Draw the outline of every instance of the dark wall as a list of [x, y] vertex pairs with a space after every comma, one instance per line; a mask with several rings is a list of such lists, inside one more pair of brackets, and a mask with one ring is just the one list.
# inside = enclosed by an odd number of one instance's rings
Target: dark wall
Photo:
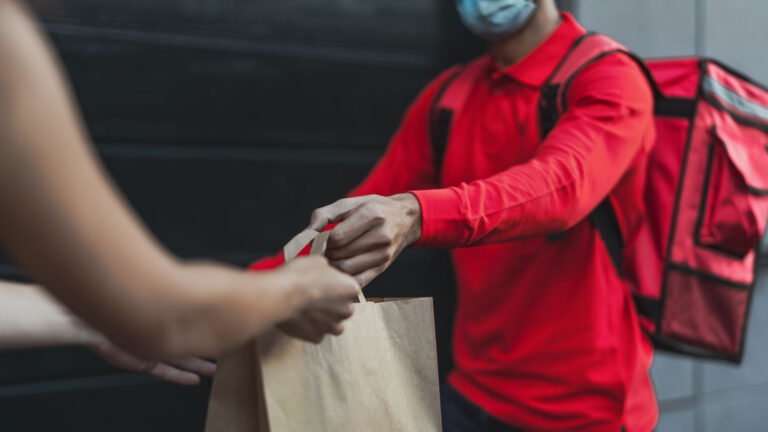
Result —
[[[443, 68], [482, 49], [459, 24], [451, 1], [419, 0], [186, 0], [142, 1], [70, 0], [40, 0], [32, 2], [65, 65], [94, 141], [111, 174], [154, 233], [175, 252], [186, 257], [208, 257], [242, 265], [255, 258], [278, 250], [287, 239], [306, 225], [311, 209], [335, 200], [361, 180], [383, 150], [405, 107], [425, 84]], [[58, 349], [0, 353], [0, 430], [107, 431], [202, 430], [209, 385], [185, 389], [114, 369], [83, 349]], [[445, 254], [412, 250], [369, 288], [369, 296], [436, 296], [442, 370], [449, 368], [448, 332], [454, 292]], [[12, 266], [1, 264], [1, 277], [20, 277]]]

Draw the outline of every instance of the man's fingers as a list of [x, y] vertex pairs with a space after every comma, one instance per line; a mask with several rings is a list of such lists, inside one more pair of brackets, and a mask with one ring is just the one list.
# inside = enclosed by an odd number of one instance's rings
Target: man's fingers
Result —
[[344, 247], [372, 230], [381, 224], [381, 219], [371, 218], [364, 210], [366, 206], [360, 206], [348, 214], [344, 220], [337, 225], [330, 231], [330, 235], [328, 241], [328, 249], [334, 249]]
[[216, 364], [210, 361], [194, 357], [186, 358], [168, 362], [171, 365], [184, 370], [198, 374], [205, 377], [213, 377], [216, 371]]
[[[386, 265], [392, 257], [388, 250], [389, 249], [377, 249], [347, 259], [331, 261], [331, 265], [337, 268], [343, 272], [352, 275], [358, 275], [368, 270], [380, 267]], [[361, 281], [356, 278], [359, 282]]]
[[[385, 228], [377, 225], [377, 221], [371, 220], [366, 224], [372, 228], [360, 234], [355, 236], [355, 232], [350, 233], [345, 224], [348, 221], [352, 223], [357, 213], [353, 213], [348, 220], [343, 222], [335, 227], [331, 232], [326, 256], [329, 260], [338, 261], [359, 255], [379, 249], [383, 249], [389, 247], [392, 243], [392, 237], [387, 234]], [[348, 242], [347, 237], [356, 236]]]
[[181, 385], [185, 385], [190, 386], [200, 384], [200, 379], [198, 375], [194, 373], [178, 369], [167, 364], [161, 363], [157, 363], [150, 370], [146, 371], [151, 375], [167, 381]]
[[329, 224], [337, 221], [350, 211], [354, 209], [362, 203], [361, 199], [358, 197], [354, 198], [346, 198], [324, 207], [319, 208], [313, 211], [308, 228], [318, 231], [322, 230]]
[[355, 278], [362, 287], [364, 287], [368, 284], [386, 269], [386, 266], [379, 266], [381, 267], [376, 267], [365, 271], [356, 275]]

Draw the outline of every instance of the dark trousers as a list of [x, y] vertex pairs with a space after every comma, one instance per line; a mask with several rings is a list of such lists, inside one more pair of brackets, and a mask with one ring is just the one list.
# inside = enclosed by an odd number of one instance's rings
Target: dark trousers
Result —
[[492, 417], [488, 413], [465, 398], [455, 389], [444, 382], [441, 386], [441, 398], [442, 414], [443, 432], [524, 432], [518, 429], [507, 425]]

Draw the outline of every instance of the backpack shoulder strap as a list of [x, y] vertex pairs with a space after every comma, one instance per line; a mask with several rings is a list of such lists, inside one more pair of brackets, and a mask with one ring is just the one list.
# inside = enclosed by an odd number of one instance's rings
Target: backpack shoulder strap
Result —
[[[612, 39], [600, 34], [588, 33], [575, 41], [568, 52], [555, 69], [542, 89], [539, 104], [540, 131], [542, 140], [552, 131], [560, 117], [567, 109], [566, 95], [573, 80], [588, 66], [611, 54], [620, 52], [629, 55], [635, 60], [639, 60], [622, 45]], [[623, 246], [623, 236], [610, 199], [606, 198], [590, 214], [593, 223], [597, 229], [617, 272], [621, 275]]]
[[547, 84], [552, 85], [563, 85], [572, 77], [588, 65], [610, 54], [618, 52], [629, 53], [628, 49], [619, 43], [604, 35], [597, 33], [587, 33], [576, 40], [561, 61], [547, 80]]
[[[645, 77], [652, 92], [655, 104], [655, 112], [660, 115], [684, 115], [689, 113], [693, 108], [689, 100], [664, 95], [645, 62], [641, 58], [621, 44], [606, 36], [598, 33], [587, 33], [575, 41], [567, 54], [553, 72], [542, 90], [542, 100], [541, 109], [545, 111], [545, 106], [549, 101], [549, 106], [554, 109], [554, 120], [567, 109], [566, 95], [573, 81], [585, 68], [611, 54], [620, 53], [630, 58], [639, 68]], [[543, 139], [555, 124], [548, 129], [542, 128], [546, 133], [542, 134]], [[543, 97], [548, 95], [548, 101]]]
[[566, 94], [570, 85], [583, 69], [608, 55], [619, 52], [625, 53], [635, 59], [634, 55], [622, 45], [610, 38], [601, 34], [593, 33], [587, 33], [576, 40], [550, 76], [541, 90], [541, 96], [539, 104], [540, 129], [542, 141], [551, 132], [560, 116], [567, 108]]
[[439, 171], [442, 166], [445, 150], [447, 146], [453, 121], [458, 117], [464, 106], [475, 83], [487, 66], [487, 57], [481, 57], [465, 65], [455, 66], [434, 97], [429, 116], [429, 132], [435, 165]]

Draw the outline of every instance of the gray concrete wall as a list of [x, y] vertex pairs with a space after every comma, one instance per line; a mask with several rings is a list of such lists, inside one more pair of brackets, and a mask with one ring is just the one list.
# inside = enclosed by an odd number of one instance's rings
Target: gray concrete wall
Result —
[[576, 15], [587, 28], [608, 34], [625, 44], [640, 55], [650, 57], [687, 55], [694, 54], [715, 57], [739, 69], [758, 80], [768, 83], [768, 57], [765, 46], [768, 36], [768, 1], [763, 0], [578, 0], [575, 5]]
[[[653, 57], [698, 54], [717, 58], [768, 84], [768, 57], [765, 46], [768, 36], [768, 26], [764, 20], [768, 15], [768, 0], [579, 0], [576, 6], [576, 15], [587, 28], [608, 34], [643, 56]], [[755, 296], [747, 341], [746, 358], [741, 368], [659, 354], [652, 371], [662, 411], [658, 432], [721, 432], [725, 431], [752, 432], [768, 432], [768, 342], [768, 266], [764, 263]]]

